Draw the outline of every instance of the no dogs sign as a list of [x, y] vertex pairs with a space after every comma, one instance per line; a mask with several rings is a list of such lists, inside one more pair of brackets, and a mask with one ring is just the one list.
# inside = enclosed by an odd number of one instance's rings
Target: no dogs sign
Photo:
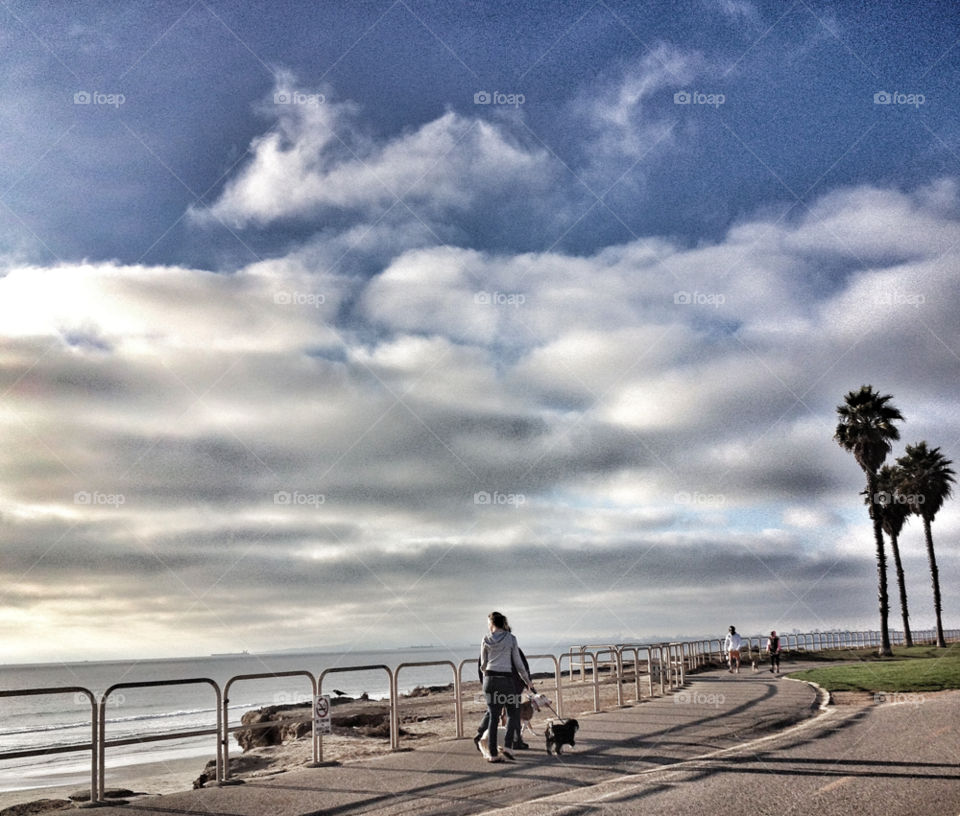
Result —
[[314, 697], [314, 727], [317, 734], [332, 734], [332, 728], [330, 698], [327, 694]]

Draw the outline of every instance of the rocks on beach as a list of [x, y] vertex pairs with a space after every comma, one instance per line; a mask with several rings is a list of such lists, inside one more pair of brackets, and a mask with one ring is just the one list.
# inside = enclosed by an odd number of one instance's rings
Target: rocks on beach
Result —
[[[294, 743], [307, 745], [312, 732], [312, 705], [284, 704], [269, 706], [246, 712], [241, 716], [241, 724], [252, 726], [273, 722], [277, 724], [237, 731], [234, 736], [244, 754], [230, 757], [230, 775], [236, 779], [282, 773], [286, 768], [307, 762], [310, 757]], [[357, 746], [353, 750], [341, 748], [335, 752], [345, 757], [364, 756], [389, 748], [390, 731], [390, 706], [388, 701], [371, 701], [366, 695], [356, 698], [342, 695], [331, 700], [332, 706], [341, 710], [331, 715], [332, 736], [325, 737], [325, 745], [339, 738], [351, 740], [376, 740], [376, 745]], [[421, 699], [443, 694], [449, 695], [453, 684], [446, 686], [417, 687], [402, 697]], [[214, 760], [209, 762], [192, 786], [196, 789], [216, 780], [216, 764]], [[421, 723], [438, 717], [407, 714], [401, 721], [408, 723]], [[400, 735], [417, 737], [429, 735], [412, 733], [409, 729], [401, 727]]]

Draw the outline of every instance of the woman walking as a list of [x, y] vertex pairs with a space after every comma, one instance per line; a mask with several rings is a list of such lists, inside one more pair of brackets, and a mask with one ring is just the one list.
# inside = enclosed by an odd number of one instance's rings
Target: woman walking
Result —
[[[505, 757], [513, 761], [514, 738], [520, 732], [519, 717], [520, 695], [514, 684], [514, 673], [518, 674], [525, 688], [529, 689], [531, 683], [529, 675], [521, 658], [516, 638], [510, 632], [506, 617], [498, 612], [492, 612], [488, 617], [488, 633], [482, 640], [480, 654], [480, 665], [483, 676], [483, 689], [488, 709], [485, 720], [489, 725], [489, 762], [502, 762]], [[497, 727], [503, 708], [507, 711], [507, 727], [502, 756], [498, 753], [497, 738]], [[481, 722], [481, 728], [474, 741], [478, 744], [486, 726]]]

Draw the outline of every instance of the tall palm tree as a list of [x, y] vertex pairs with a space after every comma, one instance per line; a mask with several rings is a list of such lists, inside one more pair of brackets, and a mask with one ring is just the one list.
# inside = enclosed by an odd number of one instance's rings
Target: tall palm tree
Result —
[[[899, 439], [899, 432], [892, 422], [904, 420], [900, 411], [889, 404], [893, 395], [879, 395], [870, 385], [864, 385], [857, 391], [851, 391], [846, 395], [844, 404], [837, 407], [838, 421], [834, 438], [844, 449], [852, 453], [867, 477], [867, 495], [872, 498], [877, 492], [877, 472], [892, 449], [891, 442]], [[881, 630], [880, 656], [892, 656], [888, 626], [889, 603], [887, 589], [886, 563], [881, 514], [875, 511], [877, 505], [871, 501], [868, 506], [872, 521], [876, 548], [878, 573], [878, 595]]]
[[905, 646], [909, 648], [913, 645], [911, 629], [910, 628], [905, 578], [898, 546], [898, 537], [911, 512], [903, 494], [899, 493], [899, 483], [903, 477], [903, 470], [898, 466], [883, 465], [878, 472], [877, 484], [879, 492], [873, 497], [868, 497], [867, 502], [873, 501], [881, 517], [882, 527], [890, 540], [897, 576], [904, 633]]
[[907, 445], [903, 456], [896, 460], [904, 474], [897, 487], [901, 493], [915, 500], [908, 505], [911, 511], [922, 518], [934, 596], [934, 605], [936, 618], [937, 646], [945, 648], [946, 644], [943, 632], [941, 616], [942, 607], [938, 571], [932, 540], [931, 524], [946, 499], [951, 496], [955, 473], [950, 467], [953, 462], [942, 455], [939, 447], [928, 449], [926, 442], [922, 441], [914, 446]]

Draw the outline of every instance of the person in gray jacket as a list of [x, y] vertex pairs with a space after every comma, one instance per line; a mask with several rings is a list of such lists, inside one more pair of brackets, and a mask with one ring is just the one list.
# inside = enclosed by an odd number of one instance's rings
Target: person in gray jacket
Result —
[[[513, 737], [519, 734], [519, 710], [521, 694], [516, 691], [513, 678], [515, 670], [525, 687], [529, 689], [531, 681], [520, 655], [516, 637], [510, 633], [506, 617], [495, 610], [488, 617], [488, 633], [481, 642], [480, 665], [483, 675], [483, 689], [488, 709], [490, 762], [502, 762], [504, 757], [513, 761]], [[498, 752], [497, 741], [497, 726], [503, 707], [506, 707], [508, 723], [502, 757]], [[481, 732], [474, 741], [481, 737]]]

